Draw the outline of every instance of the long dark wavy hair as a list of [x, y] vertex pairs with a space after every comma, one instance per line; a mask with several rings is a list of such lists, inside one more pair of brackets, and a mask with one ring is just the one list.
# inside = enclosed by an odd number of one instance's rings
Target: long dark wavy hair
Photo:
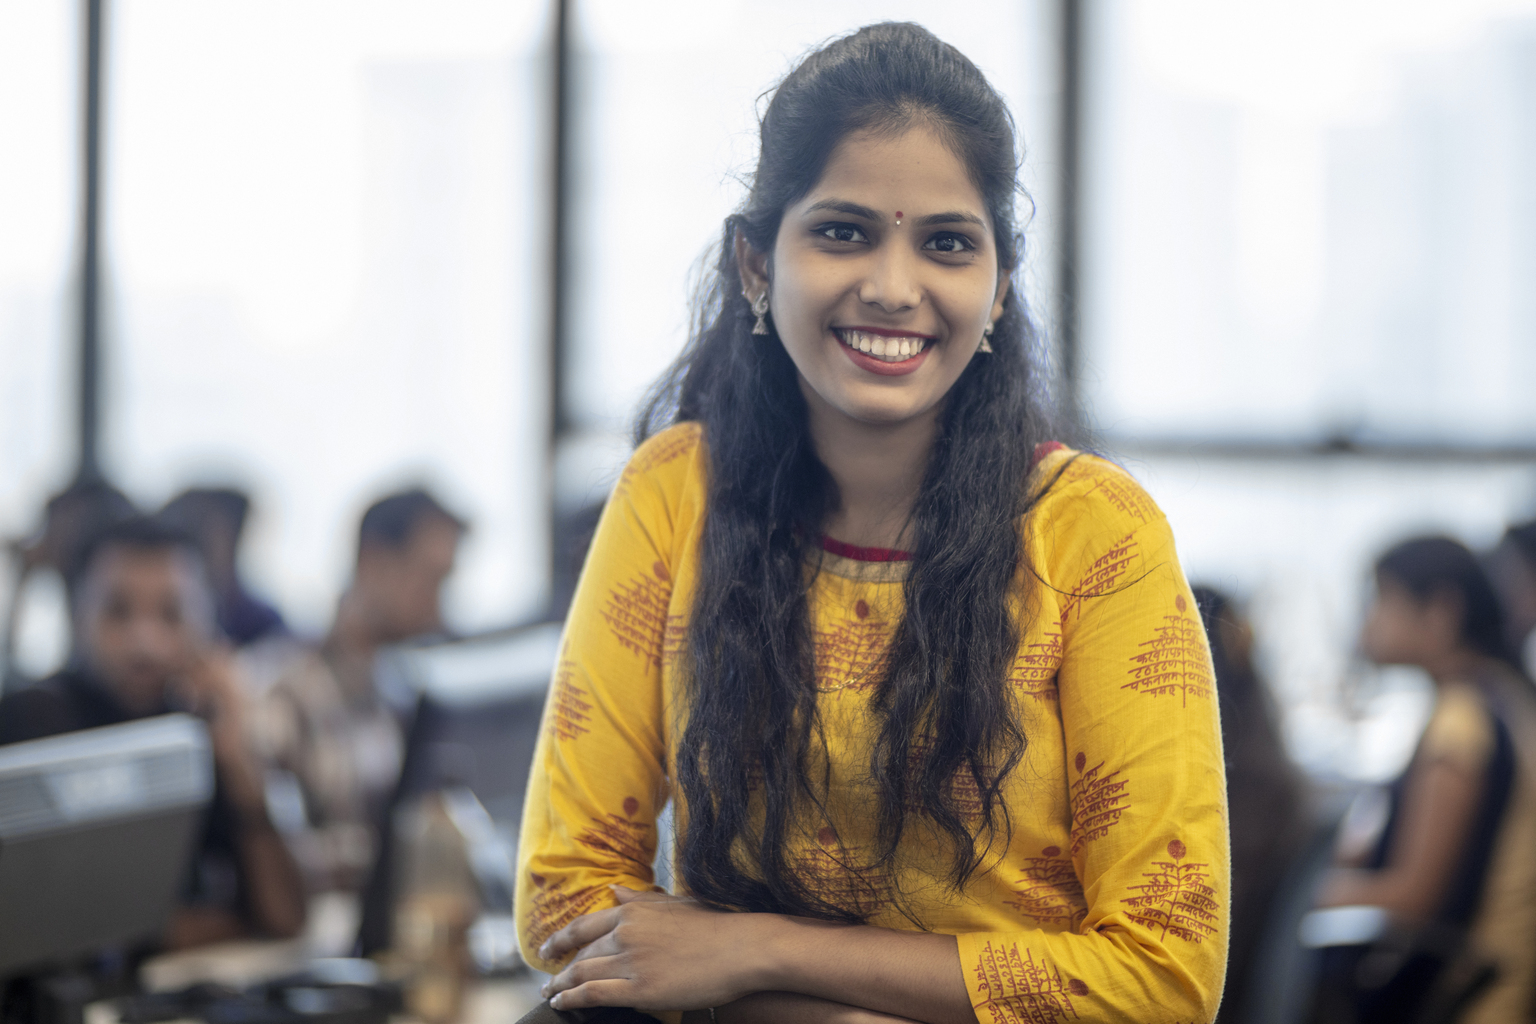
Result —
[[[760, 121], [760, 157], [744, 207], [725, 221], [716, 263], [699, 288], [690, 340], [678, 361], [654, 389], [636, 424], [636, 443], [671, 422], [696, 421], [703, 426], [710, 474], [698, 582], [687, 638], [687, 712], [675, 779], [687, 804], [678, 857], [689, 893], [711, 906], [849, 921], [863, 920], [882, 902], [908, 913], [889, 869], [916, 813], [952, 852], [950, 883], [960, 889], [1011, 832], [1001, 786], [1021, 760], [1026, 741], [1009, 675], [1016, 656], [1026, 577], [1020, 520], [1031, 504], [1025, 488], [1035, 445], [1053, 435], [1045, 389], [1031, 365], [1038, 341], [1019, 288], [1010, 288], [991, 340], [993, 354], [974, 357], [945, 400], [934, 449], [909, 524], [914, 548], [904, 589], [905, 607], [869, 705], [879, 729], [869, 770], [875, 793], [876, 847], [861, 863], [844, 865], [869, 888], [839, 902], [795, 872], [787, 840], [825, 815], [825, 743], [818, 715], [807, 564], [819, 556], [823, 521], [836, 502], [835, 484], [814, 451], [795, 367], [778, 338], [754, 336], [732, 242], [740, 233], [756, 252], [771, 254], [785, 209], [812, 190], [837, 144], [857, 132], [897, 135], [918, 124], [937, 132], [965, 164], [992, 217], [1001, 275], [1017, 270], [1023, 245], [1015, 217], [1019, 160], [1011, 114], [980, 71], [958, 51], [915, 24], [887, 23], [867, 27], [814, 51], [778, 85]], [[980, 794], [981, 814], [967, 817], [954, 796], [955, 781], [968, 776]]]

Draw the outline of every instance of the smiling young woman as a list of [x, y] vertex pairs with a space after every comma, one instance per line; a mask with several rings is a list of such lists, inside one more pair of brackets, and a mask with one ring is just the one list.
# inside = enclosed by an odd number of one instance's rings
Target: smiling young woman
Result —
[[[554, 1007], [637, 1006], [653, 1011], [703, 1011], [724, 1022], [1210, 1021], [1220, 999], [1226, 946], [1227, 846], [1222, 759], [1208, 648], [1164, 518], [1144, 492], [1114, 465], [1059, 445], [1031, 359], [1036, 336], [1012, 279], [1022, 247], [1014, 219], [1018, 159], [1008, 110], [971, 62], [914, 24], [876, 24], [814, 52], [780, 84], [762, 120], [760, 160], [744, 210], [726, 220], [717, 270], [702, 297], [690, 343], [641, 416], [637, 450], [606, 508], [571, 613], [529, 789], [519, 856], [518, 923], [528, 961], [554, 975], [547, 989]], [[653, 887], [657, 814], [675, 803], [678, 893]]]

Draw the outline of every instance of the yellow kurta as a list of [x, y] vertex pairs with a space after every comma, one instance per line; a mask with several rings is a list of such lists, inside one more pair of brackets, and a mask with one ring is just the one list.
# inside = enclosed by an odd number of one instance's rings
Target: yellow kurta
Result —
[[[1031, 486], [1050, 488], [1022, 524], [1034, 578], [1028, 574], [1019, 652], [1013, 673], [1029, 747], [1004, 790], [1013, 828], [1009, 846], [993, 850], [962, 896], [946, 890], [943, 844], [904, 843], [896, 882], [928, 930], [957, 935], [965, 982], [981, 1022], [1062, 1021], [1207, 1022], [1216, 1014], [1224, 977], [1229, 869], [1223, 763], [1213, 676], [1204, 634], [1164, 516], [1131, 477], [1104, 460], [1058, 448], [1037, 465]], [[607, 885], [652, 886], [657, 816], [667, 801], [681, 723], [679, 663], [697, 568], [707, 465], [699, 426], [683, 423], [651, 438], [634, 454], [603, 516], [568, 621], [531, 778], [520, 844], [517, 913], [524, 956], [541, 970], [557, 969], [535, 955], [542, 940], [577, 917], [615, 903]], [[819, 557], [812, 590], [817, 677], [832, 777], [826, 817], [801, 827], [790, 859], [825, 894], [869, 912], [872, 925], [911, 930], [913, 923], [877, 899], [884, 888], [850, 871], [870, 845], [868, 764], [874, 729], [867, 703], [888, 639], [902, 616], [905, 563], [861, 561], [827, 553]]]

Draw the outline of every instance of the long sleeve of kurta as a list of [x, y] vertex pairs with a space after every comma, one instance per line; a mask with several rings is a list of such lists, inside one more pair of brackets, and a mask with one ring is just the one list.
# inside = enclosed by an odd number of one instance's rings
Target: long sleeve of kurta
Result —
[[[1047, 506], [1063, 506], [1061, 514], [1033, 518], [1031, 545], [1052, 589], [1041, 603], [1058, 618], [1052, 641], [1061, 645], [1056, 675], [1070, 816], [1068, 843], [1038, 853], [1071, 860], [1065, 888], [1081, 885], [1081, 901], [1067, 928], [1017, 927], [960, 935], [961, 956], [979, 1019], [1002, 1022], [1067, 1020], [1204, 1021], [1212, 1018], [1220, 998], [1225, 962], [1228, 878], [1225, 788], [1214, 681], [1201, 621], [1179, 566], [1167, 521], [1128, 476], [1097, 459], [1082, 458], [1066, 470]], [[1029, 867], [1018, 889], [1032, 890]]]
[[[1225, 959], [1228, 864], [1222, 755], [1212, 674], [1203, 632], [1163, 515], [1129, 475], [1101, 459], [1059, 449], [1042, 458], [1031, 483], [1042, 495], [1022, 524], [1030, 565], [1021, 569], [1021, 645], [1011, 680], [1029, 744], [1024, 761], [1005, 784], [1011, 835], [959, 895], [945, 885], [945, 853], [919, 847], [903, 855], [895, 887], [860, 872], [861, 851], [872, 848], [867, 767], [877, 725], [868, 703], [903, 606], [904, 563], [861, 559], [830, 543], [815, 568], [812, 597], [816, 676], [828, 738], [830, 791], [818, 818], [796, 829], [788, 859], [826, 898], [852, 903], [877, 926], [911, 929], [910, 911], [930, 930], [957, 935], [963, 974], [979, 1021], [1207, 1022], [1219, 1003]], [[657, 815], [665, 802], [681, 717], [676, 655], [685, 640], [705, 497], [703, 444], [697, 425], [684, 424], [656, 436], [637, 451], [604, 513], [570, 616], [530, 783], [519, 855], [518, 917], [525, 957], [547, 971], [535, 952], [545, 938], [578, 916], [615, 903], [607, 885], [651, 886]], [[904, 909], [869, 895], [886, 891], [906, 893]], [[954, 794], [964, 809], [968, 779], [961, 777]]]

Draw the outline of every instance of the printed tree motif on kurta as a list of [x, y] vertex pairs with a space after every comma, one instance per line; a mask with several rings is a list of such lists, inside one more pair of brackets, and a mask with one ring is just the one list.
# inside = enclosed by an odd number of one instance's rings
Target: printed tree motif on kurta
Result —
[[594, 886], [567, 894], [564, 890], [565, 881], [551, 882], [541, 874], [531, 873], [530, 878], [534, 888], [527, 917], [529, 942], [536, 947], [557, 931], [591, 910], [601, 898], [606, 887]]
[[814, 632], [815, 674], [817, 686], [824, 691], [839, 689], [865, 690], [877, 685], [883, 675], [891, 632], [889, 623], [882, 618], [875, 617], [869, 605], [863, 599], [856, 601], [854, 618], [837, 621], [829, 630]]
[[629, 862], [637, 874], [652, 880], [655, 848], [651, 838], [654, 827], [648, 822], [631, 820], [638, 813], [640, 805], [636, 797], [630, 796], [623, 801], [623, 814], [608, 814], [605, 819], [591, 818], [592, 826], [575, 837], [578, 843], [595, 851], [613, 854]]
[[1121, 771], [1105, 772], [1105, 761], [1088, 769], [1086, 753], [1078, 752], [1074, 760], [1074, 767], [1078, 777], [1070, 788], [1072, 823], [1070, 838], [1072, 855], [1078, 855], [1085, 845], [1107, 835], [1129, 804], [1128, 782], [1121, 777]]
[[1075, 928], [1087, 913], [1087, 906], [1082, 887], [1070, 858], [1063, 856], [1060, 847], [1050, 846], [1043, 848], [1041, 856], [1026, 858], [1023, 875], [1014, 891], [1015, 895], [1005, 902], [1042, 926], [1069, 929]]
[[1061, 664], [1063, 651], [1062, 630], [1059, 625], [1043, 630], [1043, 641], [1025, 643], [1010, 672], [1009, 681], [1020, 688], [1024, 693], [1038, 701], [1054, 701], [1058, 699], [1057, 672]]
[[817, 833], [815, 846], [808, 848], [792, 859], [791, 871], [804, 881], [810, 891], [822, 900], [863, 916], [872, 916], [880, 909], [890, 888], [889, 872], [860, 870], [854, 858], [859, 852], [859, 847], [844, 847], [831, 827], [823, 827]]
[[1103, 473], [1098, 476], [1088, 493], [1100, 493], [1109, 504], [1128, 517], [1147, 523], [1158, 517], [1159, 512], [1148, 494], [1134, 481], [1120, 473]]
[[1112, 592], [1120, 586], [1127, 571], [1141, 556], [1138, 543], [1133, 534], [1126, 534], [1090, 565], [1076, 584], [1064, 598], [1061, 614], [1062, 627], [1069, 625], [1074, 615], [1081, 615], [1085, 600], [1103, 596]]
[[[955, 811], [964, 819], [975, 821], [981, 820], [983, 809], [980, 788], [969, 767], [962, 765], [951, 777], [946, 795], [953, 803]], [[907, 769], [907, 793], [904, 806], [909, 813], [919, 813], [923, 811], [918, 775], [919, 761], [931, 747], [931, 739], [920, 737], [913, 740], [908, 752]], [[993, 766], [985, 765], [981, 769], [985, 777], [992, 778]]]
[[701, 428], [695, 424], [686, 424], [657, 435], [639, 448], [623, 471], [614, 491], [614, 497], [623, 497], [636, 478], [695, 450], [699, 442]]
[[551, 735], [558, 740], [571, 740], [588, 733], [594, 704], [587, 699], [588, 691], [576, 685], [577, 672], [572, 662], [562, 661], [557, 670], [553, 685], [548, 726]]
[[1218, 931], [1220, 903], [1215, 899], [1216, 891], [1210, 884], [1209, 863], [1183, 863], [1188, 851], [1184, 843], [1176, 837], [1166, 845], [1170, 860], [1153, 862], [1154, 871], [1142, 873], [1147, 883], [1129, 887], [1140, 895], [1122, 899], [1131, 909], [1127, 917], [1157, 932], [1160, 940], [1169, 935], [1198, 944]]
[[655, 561], [649, 570], [612, 589], [601, 613], [611, 632], [620, 645], [638, 655], [653, 668], [660, 669], [663, 659], [666, 621], [671, 593], [671, 575], [663, 562]]
[[984, 995], [985, 1001], [975, 1007], [979, 1019], [982, 1011], [987, 1011], [993, 1024], [1052, 1024], [1078, 1016], [1071, 998], [1088, 994], [1088, 986], [1078, 979], [1064, 979], [1058, 969], [1047, 961], [1036, 961], [1032, 951], [1015, 943], [1004, 945], [989, 940], [981, 949], [977, 962], [972, 969], [978, 990]]
[[1141, 643], [1136, 654], [1131, 657], [1130, 680], [1121, 687], [1153, 696], [1175, 695], [1185, 707], [1190, 696], [1209, 698], [1213, 692], [1214, 680], [1203, 627], [1198, 615], [1189, 614], [1187, 598], [1180, 594], [1175, 601], [1176, 614], [1164, 615], [1152, 638]]

